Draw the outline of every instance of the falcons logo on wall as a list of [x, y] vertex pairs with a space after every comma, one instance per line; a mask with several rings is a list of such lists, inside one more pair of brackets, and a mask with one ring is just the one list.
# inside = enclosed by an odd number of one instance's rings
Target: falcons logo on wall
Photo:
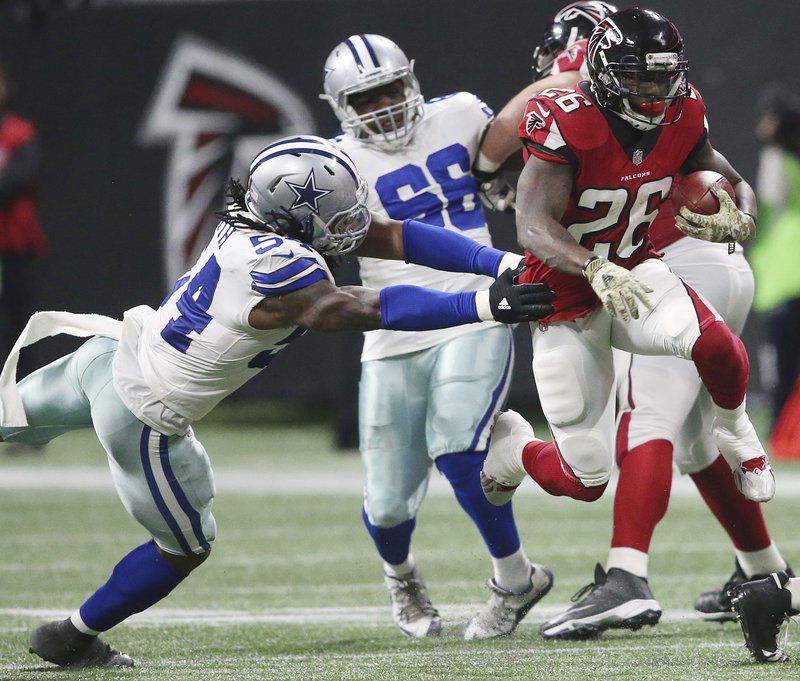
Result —
[[314, 133], [313, 117], [304, 102], [265, 68], [217, 46], [193, 36], [184, 36], [178, 39], [166, 63], [139, 132], [139, 142], [144, 145], [170, 145], [164, 185], [163, 252], [165, 277], [169, 286], [182, 275], [195, 260], [217, 222], [214, 212], [223, 208], [223, 187], [229, 176], [245, 180], [250, 160], [263, 148], [278, 138], [292, 134]]

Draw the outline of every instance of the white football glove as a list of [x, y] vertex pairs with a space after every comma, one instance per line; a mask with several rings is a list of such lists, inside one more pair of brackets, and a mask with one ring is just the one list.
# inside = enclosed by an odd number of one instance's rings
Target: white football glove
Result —
[[704, 215], [693, 212], [684, 206], [675, 217], [678, 228], [687, 235], [699, 239], [715, 242], [748, 241], [755, 235], [755, 222], [752, 216], [738, 209], [734, 201], [725, 190], [713, 184], [711, 190], [719, 200], [720, 208], [716, 214], [710, 215]]
[[652, 305], [647, 294], [652, 292], [652, 289], [640, 281], [626, 269], [617, 265], [602, 257], [596, 256], [589, 259], [583, 268], [584, 275], [603, 304], [605, 308], [612, 317], [620, 316], [623, 321], [639, 318], [639, 301], [648, 309], [652, 309]]
[[510, 213], [515, 210], [516, 191], [504, 180], [496, 172], [487, 172], [474, 169], [473, 173], [479, 184], [479, 196], [485, 208], [496, 211]]

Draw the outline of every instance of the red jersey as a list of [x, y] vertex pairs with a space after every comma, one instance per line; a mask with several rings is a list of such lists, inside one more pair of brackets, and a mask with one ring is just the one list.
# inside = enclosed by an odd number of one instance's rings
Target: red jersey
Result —
[[561, 52], [555, 60], [551, 71], [551, 75], [565, 72], [576, 71], [581, 71], [585, 62], [587, 49], [588, 39], [583, 39], [573, 43], [567, 48]]
[[[674, 177], [687, 159], [706, 142], [705, 109], [700, 95], [690, 87], [679, 119], [672, 124], [641, 132], [599, 105], [591, 94], [588, 80], [570, 89], [549, 89], [530, 99], [519, 129], [525, 161], [532, 155], [547, 161], [570, 165], [573, 172], [573, 184], [570, 199], [560, 222], [582, 246], [629, 270], [657, 253], [649, 238], [649, 229], [663, 204], [669, 205], [668, 198]], [[586, 315], [599, 304], [599, 300], [584, 277], [566, 274], [549, 268], [531, 253], [526, 252], [526, 270], [519, 280], [545, 282], [556, 292], [555, 313], [542, 321], [569, 321]], [[677, 107], [668, 108], [667, 116], [676, 117]]]

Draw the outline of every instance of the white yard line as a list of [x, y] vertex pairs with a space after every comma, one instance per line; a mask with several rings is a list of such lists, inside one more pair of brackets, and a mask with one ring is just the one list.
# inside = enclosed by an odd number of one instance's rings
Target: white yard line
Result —
[[[360, 471], [323, 470], [309, 471], [276, 471], [255, 468], [251, 470], [239, 469], [220, 469], [215, 472], [216, 483], [219, 494], [232, 492], [247, 494], [282, 493], [298, 496], [313, 494], [335, 494], [358, 495], [362, 493], [362, 479]], [[83, 491], [112, 491], [110, 472], [104, 467], [68, 467], [36, 468], [20, 466], [1, 466], [0, 471], [0, 490], [24, 490], [49, 489]], [[778, 471], [777, 476], [778, 497], [800, 497], [800, 473]], [[672, 495], [699, 497], [695, 487], [688, 476], [676, 475], [673, 480]], [[434, 473], [430, 479], [429, 493], [436, 495], [451, 495], [452, 491], [444, 476]], [[518, 491], [519, 495], [545, 494], [535, 484], [525, 484]], [[613, 477], [606, 495], [609, 499], [617, 481]]]
[[[389, 606], [355, 606], [349, 607], [272, 608], [255, 612], [238, 610], [154, 608], [130, 617], [125, 624], [131, 626], [150, 626], [158, 624], [189, 624], [197, 626], [222, 626], [236, 624], [321, 624], [334, 622], [353, 624], [381, 626], [393, 626]], [[436, 607], [441, 613], [446, 625], [454, 626], [463, 623], [473, 616], [481, 604], [441, 604]], [[0, 617], [27, 618], [42, 621], [67, 617], [71, 612], [48, 609], [14, 608], [0, 608]], [[570, 603], [538, 605], [519, 626], [538, 625], [568, 608]], [[673, 622], [700, 619], [693, 610], [668, 610], [662, 615], [661, 622]]]

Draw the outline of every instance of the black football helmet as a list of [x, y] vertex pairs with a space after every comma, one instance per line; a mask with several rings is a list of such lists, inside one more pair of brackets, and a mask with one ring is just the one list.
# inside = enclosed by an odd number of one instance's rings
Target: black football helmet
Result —
[[[635, 8], [616, 12], [600, 22], [590, 36], [587, 49], [587, 66], [592, 88], [600, 104], [618, 115], [635, 128], [645, 130], [674, 123], [679, 119], [688, 88], [686, 74], [689, 65], [685, 57], [683, 41], [675, 25], [663, 16], [653, 11]], [[677, 107], [672, 115], [667, 115], [671, 107]]]
[[609, 15], [617, 11], [616, 7], [610, 3], [593, 0], [584, 0], [567, 5], [557, 12], [551, 23], [545, 31], [540, 45], [535, 48], [533, 55], [533, 82], [549, 75], [557, 56], [573, 43], [584, 38], [588, 38], [596, 24]]

